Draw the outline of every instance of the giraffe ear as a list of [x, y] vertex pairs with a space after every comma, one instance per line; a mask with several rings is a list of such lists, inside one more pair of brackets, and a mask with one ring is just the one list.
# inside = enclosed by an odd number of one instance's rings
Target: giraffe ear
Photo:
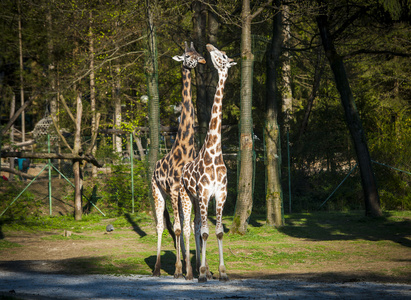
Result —
[[228, 63], [228, 67], [230, 67], [237, 64], [233, 59], [230, 59]]
[[184, 56], [180, 56], [176, 55], [177, 56], [173, 56], [173, 59], [177, 61], [184, 61]]

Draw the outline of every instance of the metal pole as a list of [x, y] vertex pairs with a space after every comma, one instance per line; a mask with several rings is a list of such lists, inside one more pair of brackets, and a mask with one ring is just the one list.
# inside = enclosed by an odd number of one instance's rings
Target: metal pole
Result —
[[291, 179], [290, 154], [289, 133], [289, 129], [287, 126], [287, 144], [288, 162], [288, 178], [289, 196], [289, 213], [292, 213], [292, 204], [291, 187]]
[[47, 166], [46, 164], [42, 169], [32, 180], [19, 194], [6, 208], [0, 215], [0, 217], [3, 216], [3, 215], [16, 200], [24, 193], [27, 189], [37, 178], [45, 169]]
[[131, 184], [132, 202], [132, 212], [134, 215], [134, 178], [133, 161], [133, 135], [134, 134], [130, 133], [130, 140], [131, 144], [130, 151], [131, 169]]
[[[51, 185], [52, 187], [51, 178], [51, 161], [52, 160], [48, 159], [48, 178], [49, 176], [48, 186], [49, 204], [49, 214], [51, 217], [52, 213], [52, 192]], [[47, 137], [48, 139], [48, 152], [50, 155], [50, 136], [48, 133]]]

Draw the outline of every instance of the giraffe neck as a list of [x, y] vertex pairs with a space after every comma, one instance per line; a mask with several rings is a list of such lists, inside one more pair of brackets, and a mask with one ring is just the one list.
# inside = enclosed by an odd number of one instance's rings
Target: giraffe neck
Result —
[[183, 67], [182, 68], [182, 80], [183, 84], [182, 95], [182, 108], [180, 117], [180, 121], [178, 126], [178, 130], [175, 143], [184, 143], [184, 141], [188, 143], [191, 142], [188, 140], [192, 139], [192, 143], [189, 143], [194, 145], [194, 107], [192, 103], [191, 82], [191, 69]]
[[227, 78], [227, 72], [218, 71], [219, 79], [218, 86], [217, 86], [213, 104], [211, 112], [211, 116], [208, 129], [207, 136], [205, 141], [204, 146], [209, 147], [215, 145], [215, 149], [216, 153], [221, 152], [221, 137], [222, 115], [222, 103], [224, 90], [225, 82]]

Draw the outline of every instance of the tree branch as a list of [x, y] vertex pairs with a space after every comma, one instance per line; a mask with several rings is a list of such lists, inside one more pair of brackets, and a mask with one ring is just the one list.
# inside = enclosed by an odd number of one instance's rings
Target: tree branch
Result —
[[86, 161], [100, 168], [104, 165], [100, 163], [99, 163], [95, 157], [93, 155], [89, 154], [82, 155], [78, 155], [71, 153], [44, 153], [22, 152], [1, 152], [1, 157], [14, 157], [21, 158], [44, 159], [64, 159], [76, 161]]
[[364, 54], [382, 54], [380, 55], [386, 54], [395, 56], [406, 57], [411, 57], [411, 54], [409, 53], [396, 52], [383, 50], [375, 50], [362, 49], [358, 50], [342, 56], [344, 58], [349, 58], [357, 55]]
[[57, 120], [55, 120], [53, 115], [51, 115], [51, 117], [52, 121], [57, 133], [58, 134], [60, 138], [68, 149], [70, 149], [70, 151], [73, 151], [71, 147], [69, 145], [67, 141], [61, 133], [56, 121]]
[[60, 100], [62, 101], [63, 105], [64, 106], [72, 121], [75, 123], [75, 119], [65, 100], [62, 94], [60, 96]]
[[269, 6], [270, 6], [273, 1], [274, 0], [268, 0], [268, 1], [257, 9], [254, 13], [250, 15], [250, 18], [253, 19], [260, 14], [263, 10], [264, 9]]
[[34, 94], [36, 95], [31, 96], [28, 101], [25, 102], [13, 116], [9, 121], [5, 127], [1, 130], [1, 135], [4, 135], [7, 131], [13, 124], [20, 115], [34, 100], [39, 94]]

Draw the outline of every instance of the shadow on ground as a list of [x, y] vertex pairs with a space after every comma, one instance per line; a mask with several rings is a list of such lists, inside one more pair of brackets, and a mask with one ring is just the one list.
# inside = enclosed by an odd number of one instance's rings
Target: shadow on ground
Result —
[[287, 235], [298, 238], [321, 241], [334, 240], [355, 240], [360, 239], [372, 241], [389, 240], [407, 247], [411, 247], [411, 241], [410, 237], [411, 229], [411, 220], [407, 219], [403, 219], [398, 221], [390, 221], [388, 213], [384, 217], [376, 218], [369, 218], [364, 216], [362, 212], [354, 213], [350, 212], [345, 214], [340, 212], [336, 213], [331, 212], [320, 214], [293, 214], [286, 219], [286, 226], [277, 229]]

